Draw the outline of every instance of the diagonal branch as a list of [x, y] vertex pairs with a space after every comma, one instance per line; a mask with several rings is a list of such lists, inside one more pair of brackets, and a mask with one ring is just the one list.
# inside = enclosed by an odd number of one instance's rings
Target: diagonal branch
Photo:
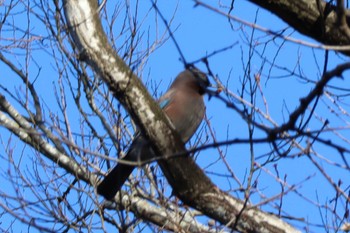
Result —
[[[291, 0], [249, 0], [249, 1], [258, 5], [273, 13], [283, 20], [292, 27], [301, 33], [327, 45], [350, 45], [350, 39], [347, 33], [344, 33], [343, 27], [339, 27], [339, 21], [336, 7], [329, 2], [328, 3], [322, 0], [297, 0], [299, 1]], [[342, 9], [341, 20], [342, 26], [346, 23], [348, 24], [350, 20], [349, 15], [349, 10], [345, 10], [342, 6], [337, 7]], [[346, 51], [342, 51], [345, 55], [350, 55], [350, 52]]]
[[270, 137], [274, 138], [278, 134], [276, 133], [281, 133], [290, 130], [297, 130], [296, 123], [298, 119], [302, 116], [310, 105], [312, 101], [313, 101], [323, 94], [324, 89], [329, 82], [331, 80], [335, 77], [342, 77], [343, 72], [350, 69], [350, 63], [346, 63], [339, 65], [335, 68], [332, 70], [325, 73], [320, 80], [316, 83], [315, 87], [311, 90], [309, 94], [300, 100], [300, 104], [290, 115], [288, 122], [285, 123], [279, 127], [273, 130], [272, 131]]
[[[23, 117], [11, 105], [4, 96], [0, 95], [0, 126], [4, 127], [24, 142], [31, 146], [71, 174], [91, 185], [95, 185], [98, 181], [98, 177], [72, 158], [62, 152], [43, 138], [41, 134]], [[185, 213], [179, 213], [178, 210], [168, 209], [161, 206], [156, 206], [140, 198], [136, 195], [132, 195], [132, 198], [125, 194], [123, 197], [116, 202], [124, 208], [128, 207], [131, 211], [142, 218], [167, 229], [171, 231], [176, 231], [179, 227], [183, 227], [185, 229], [190, 229], [190, 232], [214, 232], [214, 231], [199, 223], [191, 216]], [[116, 208], [108, 202], [102, 208]], [[17, 213], [11, 209], [10, 214], [17, 217]], [[27, 222], [26, 218], [22, 218], [21, 222]], [[175, 221], [168, 221], [169, 216]], [[6, 210], [7, 206], [0, 203]]]
[[80, 59], [85, 61], [106, 83], [113, 94], [127, 110], [144, 135], [149, 139], [155, 149], [164, 159], [158, 161], [167, 179], [180, 199], [186, 204], [199, 210], [203, 213], [234, 229], [244, 232], [297, 232], [295, 229], [275, 216], [263, 212], [256, 208], [245, 208], [243, 203], [218, 189], [189, 156], [167, 159], [171, 154], [186, 153], [185, 148], [175, 131], [171, 127], [161, 110], [142, 84], [120, 57], [116, 53], [108, 42], [102, 27], [98, 13], [97, 0], [64, 0], [64, 9], [69, 31], [79, 52]]

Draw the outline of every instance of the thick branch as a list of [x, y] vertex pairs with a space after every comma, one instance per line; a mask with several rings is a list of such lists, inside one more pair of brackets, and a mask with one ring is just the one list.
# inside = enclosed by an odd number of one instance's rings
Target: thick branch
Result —
[[[65, 14], [70, 33], [80, 53], [80, 57], [89, 64], [94, 71], [99, 74], [117, 99], [123, 104], [143, 133], [152, 143], [155, 150], [164, 157], [185, 152], [184, 146], [174, 130], [170, 126], [169, 122], [137, 77], [131, 72], [127, 66], [117, 55], [108, 42], [102, 28], [97, 9], [97, 0], [65, 0], [64, 5]], [[177, 158], [158, 160], [163, 172], [176, 193], [182, 201], [224, 224], [243, 232], [297, 232], [293, 228], [276, 217], [256, 209], [246, 207], [238, 200], [219, 190], [212, 183], [190, 157], [186, 156]]]
[[[339, 21], [337, 15], [336, 8], [330, 4], [322, 0], [270, 0], [248, 0], [254, 3], [277, 15], [279, 17], [292, 27], [301, 33], [327, 45], [350, 45], [350, 39], [339, 25]], [[346, 19], [347, 23], [349, 23], [349, 11], [345, 11]], [[348, 55], [349, 55], [349, 52], [343, 52]]]

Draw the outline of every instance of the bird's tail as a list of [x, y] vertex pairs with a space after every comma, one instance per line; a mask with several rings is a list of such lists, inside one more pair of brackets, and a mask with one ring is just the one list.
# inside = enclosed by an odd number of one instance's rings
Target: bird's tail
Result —
[[104, 179], [98, 186], [97, 189], [98, 194], [102, 195], [103, 196], [108, 200], [109, 200], [113, 199], [118, 191], [119, 191], [130, 175], [135, 167], [136, 166], [132, 166], [124, 164], [119, 163]]
[[[121, 188], [135, 168], [135, 166], [130, 165], [123, 163], [118, 163], [116, 167], [111, 171], [97, 187], [97, 192], [104, 197], [109, 200], [113, 199], [116, 194]], [[155, 155], [149, 144], [141, 135], [142, 134], [137, 133], [126, 155], [122, 160], [129, 162], [140, 162], [148, 158], [153, 158], [151, 157]]]

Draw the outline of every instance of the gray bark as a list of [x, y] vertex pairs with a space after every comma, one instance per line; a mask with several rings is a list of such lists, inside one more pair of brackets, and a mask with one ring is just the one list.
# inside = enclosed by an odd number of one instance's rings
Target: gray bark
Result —
[[[326, 45], [336, 45], [341, 46], [346, 45], [350, 45], [349, 29], [348, 25], [350, 21], [350, 14], [349, 10], [344, 9], [344, 6], [334, 6], [321, 0], [267, 0], [248, 0], [251, 2], [266, 9], [267, 10], [276, 15], [296, 30], [303, 34], [316, 40]], [[343, 52], [340, 47], [338, 50], [347, 55], [350, 55], [349, 48]]]
[[170, 155], [187, 153], [178, 136], [172, 128], [160, 109], [139, 80], [119, 57], [109, 44], [102, 28], [98, 12], [97, 0], [65, 0], [64, 5], [64, 10], [70, 33], [79, 51], [78, 56], [88, 64], [103, 80], [117, 99], [122, 103], [145, 136], [151, 141], [154, 148], [163, 157], [158, 161], [163, 172], [179, 198], [186, 204], [196, 209], [227, 226], [242, 232], [299, 232], [275, 216], [265, 213], [258, 209], [245, 206], [243, 202], [223, 192], [216, 187], [188, 155], [169, 159]]

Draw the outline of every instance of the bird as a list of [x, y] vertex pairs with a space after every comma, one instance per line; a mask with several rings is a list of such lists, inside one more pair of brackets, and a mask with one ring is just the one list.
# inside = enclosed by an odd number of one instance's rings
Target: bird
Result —
[[[159, 98], [158, 103], [166, 115], [170, 120], [174, 128], [181, 138], [183, 143], [187, 143], [196, 131], [203, 119], [205, 112], [204, 96], [210, 84], [209, 80], [206, 74], [196, 68], [192, 67], [186, 69], [179, 74], [170, 86], [168, 90], [163, 96]], [[97, 186], [97, 193], [101, 195], [108, 200], [112, 200], [131, 174], [135, 167], [134, 165], [123, 163], [118, 163]], [[145, 137], [138, 131], [136, 131], [134, 138], [125, 156], [119, 160], [129, 162], [137, 162], [144, 161], [148, 159], [156, 157], [156, 155], [151, 145]]]

